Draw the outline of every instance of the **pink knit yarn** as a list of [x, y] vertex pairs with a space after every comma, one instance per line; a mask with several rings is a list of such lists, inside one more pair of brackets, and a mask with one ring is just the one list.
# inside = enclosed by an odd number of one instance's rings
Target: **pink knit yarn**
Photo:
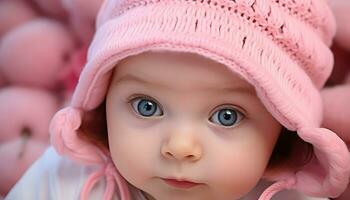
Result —
[[104, 157], [97, 147], [87, 143], [78, 137], [77, 131], [81, 124], [81, 111], [73, 108], [68, 107], [59, 111], [54, 117], [51, 122], [50, 128], [51, 138], [51, 143], [55, 146], [57, 153], [64, 154], [68, 152], [74, 153], [76, 160], [80, 161], [84, 161], [89, 164], [93, 163], [94, 164], [104, 163], [105, 161]]
[[[350, 173], [350, 156], [345, 144], [336, 134], [326, 129], [319, 128], [322, 118], [322, 103], [319, 91], [329, 76], [333, 65], [333, 55], [329, 48], [335, 32], [334, 18], [324, 0], [154, 0], [106, 0], [102, 6], [97, 18], [97, 31], [88, 52], [88, 61], [82, 72], [70, 106], [57, 114], [52, 123], [51, 133], [53, 143], [58, 152], [84, 163], [100, 163], [104, 170], [111, 160], [96, 147], [81, 140], [76, 134], [81, 122], [81, 117], [86, 111], [94, 109], [105, 99], [113, 68], [124, 58], [147, 51], [165, 50], [196, 53], [226, 65], [231, 71], [238, 74], [254, 86], [258, 96], [269, 112], [286, 128], [297, 132], [302, 139], [314, 146], [315, 159], [301, 170], [278, 181], [265, 191], [259, 200], [266, 200], [282, 189], [291, 188], [312, 196], [329, 197], [338, 197], [348, 184]], [[110, 172], [102, 171], [91, 176], [82, 194], [84, 198], [100, 176], [112, 177]], [[115, 184], [108, 180], [105, 199], [109, 199]], [[118, 185], [120, 193], [127, 194], [127, 188], [122, 183]], [[115, 177], [120, 182], [122, 178]]]

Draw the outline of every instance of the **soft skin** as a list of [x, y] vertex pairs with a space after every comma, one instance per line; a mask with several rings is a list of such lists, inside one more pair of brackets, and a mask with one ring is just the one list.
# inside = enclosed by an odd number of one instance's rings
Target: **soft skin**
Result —
[[[127, 58], [117, 64], [106, 99], [106, 109], [109, 145], [113, 161], [124, 178], [131, 184], [145, 192], [149, 199], [166, 200], [180, 199], [185, 200], [220, 200], [237, 199], [248, 193], [267, 172], [266, 168], [277, 139], [281, 130], [281, 126], [268, 112], [257, 97], [253, 87], [223, 65], [197, 55], [187, 53], [149, 52]], [[201, 184], [185, 189], [171, 186], [165, 182], [164, 178], [190, 181]], [[140, 102], [153, 101], [153, 109], [158, 106], [154, 114], [150, 116], [142, 116], [139, 108]], [[218, 113], [225, 109], [230, 109], [232, 115], [224, 115], [230, 119], [235, 119], [233, 124], [225, 125], [219, 120]]]

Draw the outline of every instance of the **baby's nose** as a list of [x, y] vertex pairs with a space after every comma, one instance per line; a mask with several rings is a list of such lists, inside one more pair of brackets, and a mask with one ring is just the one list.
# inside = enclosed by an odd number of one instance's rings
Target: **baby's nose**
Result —
[[181, 161], [189, 161], [193, 162], [199, 160], [202, 156], [202, 150], [201, 145], [200, 145], [198, 140], [196, 140], [195, 136], [190, 133], [173, 133], [167, 141], [162, 145], [161, 149], [161, 153], [165, 158], [170, 159], [175, 159]]

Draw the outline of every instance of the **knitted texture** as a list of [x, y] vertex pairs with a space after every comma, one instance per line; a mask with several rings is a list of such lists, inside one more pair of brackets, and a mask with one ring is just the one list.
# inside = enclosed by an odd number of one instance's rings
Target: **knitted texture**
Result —
[[[253, 77], [249, 75], [251, 84], [258, 86], [257, 82], [262, 82], [269, 87], [281, 87], [279, 91], [284, 91], [286, 99], [305, 99], [305, 101], [291, 101], [296, 105], [284, 106], [285, 113], [289, 113], [288, 119], [283, 119], [285, 114], [277, 114], [278, 110], [270, 103], [269, 108], [277, 110], [274, 112], [287, 128], [292, 128], [302, 120], [293, 110], [300, 110], [308, 123], [319, 124], [321, 113], [319, 93], [313, 87], [321, 88], [331, 71], [333, 62], [332, 54], [327, 45], [330, 41], [334, 34], [334, 19], [325, 5], [316, 7], [310, 5], [320, 5], [309, 3], [310, 10], [319, 10], [326, 14], [310, 15], [314, 17], [303, 17], [316, 24], [320, 25], [318, 29], [314, 29], [309, 23], [299, 20], [297, 16], [306, 16], [308, 12], [291, 17], [284, 11], [284, 7], [278, 3], [268, 3], [268, 1], [178, 1], [106, 1], [106, 12], [100, 12], [98, 24], [100, 30], [97, 34], [93, 43], [88, 56], [99, 54], [108, 54], [112, 56], [114, 49], [118, 48], [122, 51], [139, 48], [153, 42], [153, 48], [180, 48], [177, 40], [181, 39], [184, 51], [191, 51], [191, 48], [208, 51], [205, 47], [209, 46], [218, 55], [212, 55], [218, 57], [237, 57], [230, 61], [219, 58], [224, 65], [243, 65], [239, 62], [246, 62], [250, 65], [261, 66], [267, 66], [258, 73], [264, 74], [272, 72], [274, 76], [272, 80], [252, 80], [266, 77]], [[93, 90], [81, 90], [92, 94], [82, 94], [76, 99], [85, 100], [84, 107], [92, 109], [104, 99], [105, 92], [99, 88], [97, 93]], [[276, 96], [272, 89], [268, 91], [273, 94], [267, 94], [260, 89], [259, 95], [266, 100], [271, 98], [265, 96]], [[241, 75], [251, 73], [244, 69], [237, 69]], [[101, 60], [92, 60], [95, 66], [99, 65]], [[307, 112], [303, 107], [311, 107]], [[237, 52], [242, 52], [241, 55], [233, 55]], [[91, 101], [88, 96], [95, 96]], [[102, 26], [105, 22], [110, 25]], [[314, 84], [310, 84], [310, 77]], [[81, 101], [76, 103], [81, 106]], [[121, 43], [116, 41], [126, 41]]]
[[[105, 98], [113, 68], [124, 58], [147, 51], [157, 51], [164, 50], [196, 53], [226, 65], [231, 71], [241, 76], [255, 87], [258, 96], [269, 112], [286, 128], [296, 131], [300, 137], [314, 146], [316, 159], [300, 171], [278, 182], [265, 192], [260, 199], [270, 199], [272, 195], [284, 188], [292, 188], [313, 196], [336, 197], [344, 190], [348, 182], [350, 170], [350, 158], [346, 146], [334, 132], [319, 128], [322, 118], [322, 103], [319, 92], [332, 70], [333, 56], [329, 48], [335, 32], [334, 18], [324, 0], [155, 0], [106, 0], [102, 6], [97, 19], [97, 31], [88, 52], [87, 63], [82, 72], [69, 109], [64, 110], [53, 119], [51, 132], [53, 144], [60, 152], [84, 163], [103, 162], [105, 166], [111, 161], [100, 153], [92, 153], [96, 148], [77, 137], [77, 129], [81, 122], [80, 117], [87, 111], [96, 108]], [[70, 116], [76, 121], [70, 125]], [[119, 187], [123, 195], [128, 193]], [[83, 196], [90, 191], [86, 189]], [[63, 123], [62, 116], [66, 118]]]

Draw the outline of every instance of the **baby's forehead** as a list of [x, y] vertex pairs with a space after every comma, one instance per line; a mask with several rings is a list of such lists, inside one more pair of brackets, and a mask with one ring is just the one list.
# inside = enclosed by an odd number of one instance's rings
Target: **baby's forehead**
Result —
[[254, 87], [236, 73], [232, 71], [225, 65], [199, 55], [190, 53], [162, 52], [149, 52], [129, 57], [123, 60], [115, 66], [114, 73], [114, 81], [118, 82], [125, 81], [130, 81], [163, 86], [183, 88], [195, 88], [203, 90], [232, 89], [238, 88], [253, 92], [255, 92]]

